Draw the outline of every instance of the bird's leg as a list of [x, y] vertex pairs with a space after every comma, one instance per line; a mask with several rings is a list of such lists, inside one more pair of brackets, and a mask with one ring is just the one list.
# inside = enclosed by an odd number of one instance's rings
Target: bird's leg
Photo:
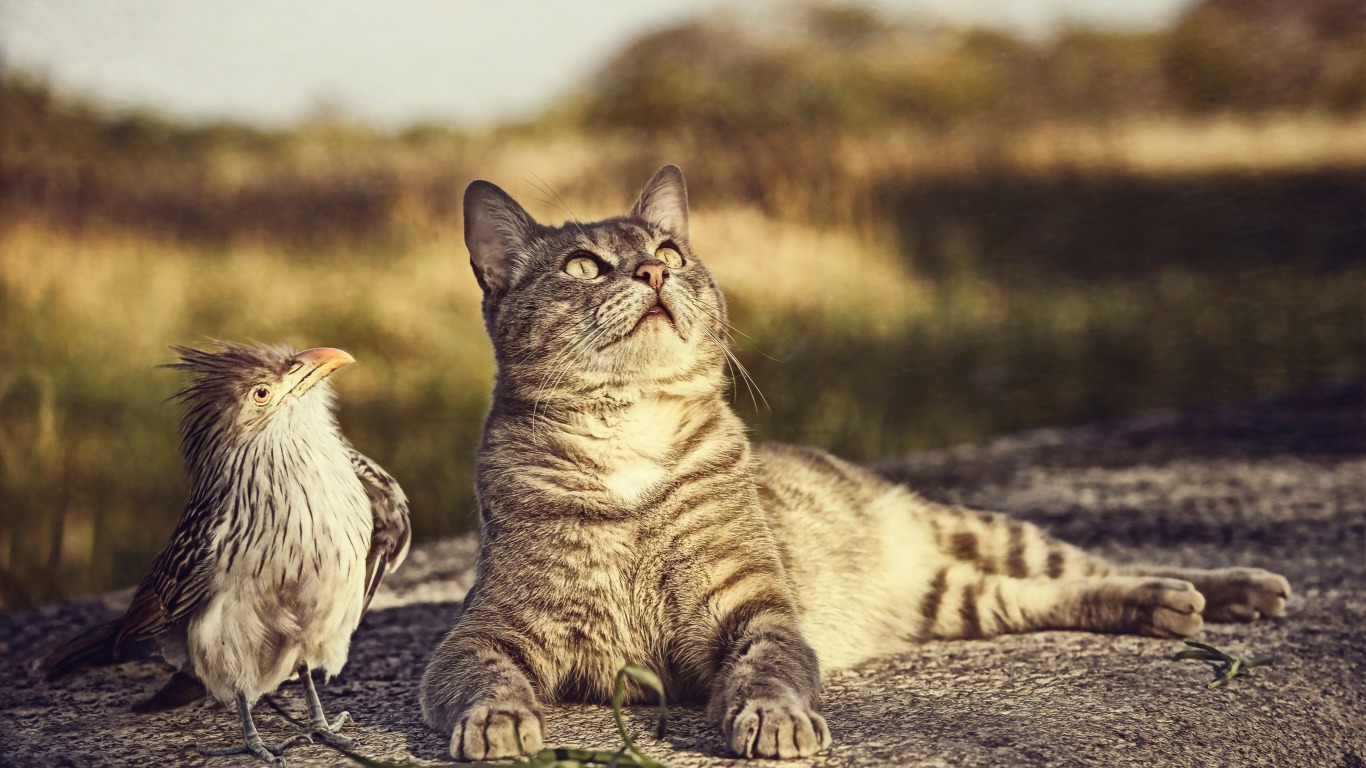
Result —
[[236, 696], [236, 704], [242, 724], [244, 736], [244, 743], [239, 745], [216, 747], [193, 746], [199, 753], [206, 756], [220, 756], [249, 753], [268, 764], [278, 765], [284, 762], [279, 756], [287, 749], [311, 741], [307, 736], [294, 737], [274, 746], [266, 745], [256, 729], [249, 705], [244, 694], [239, 692]]
[[304, 688], [308, 712], [308, 733], [323, 742], [347, 748], [355, 745], [353, 740], [339, 735], [338, 733], [350, 717], [348, 712], [343, 711], [330, 725], [327, 721], [308, 666], [304, 664], [299, 667], [299, 676]]

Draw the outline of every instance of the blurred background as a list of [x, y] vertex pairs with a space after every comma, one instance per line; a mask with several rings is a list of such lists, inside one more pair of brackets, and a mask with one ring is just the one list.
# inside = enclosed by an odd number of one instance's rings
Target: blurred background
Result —
[[461, 234], [460, 191], [475, 177], [497, 182], [545, 222], [621, 213], [659, 164], [681, 164], [690, 185], [695, 245], [730, 297], [738, 352], [763, 394], [738, 386], [733, 401], [758, 438], [811, 443], [861, 461], [1035, 427], [1073, 425], [1160, 408], [1219, 405], [1366, 375], [1366, 7], [1358, 0], [1004, 0], [842, 3], [638, 2], [352, 2], [0, 0], [0, 607], [8, 608], [135, 584], [174, 525], [188, 492], [177, 454], [177, 373], [160, 368], [172, 345], [215, 338], [343, 347], [361, 361], [336, 379], [346, 434], [403, 482], [420, 540], [469, 530], [474, 520], [470, 469], [493, 373]]

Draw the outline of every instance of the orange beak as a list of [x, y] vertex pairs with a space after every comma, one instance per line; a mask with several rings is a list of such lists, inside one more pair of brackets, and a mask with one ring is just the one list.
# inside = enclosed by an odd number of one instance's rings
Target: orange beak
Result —
[[347, 352], [334, 348], [320, 347], [306, 350], [293, 356], [297, 368], [287, 375], [287, 379], [295, 380], [289, 391], [297, 396], [301, 396], [318, 383], [340, 368], [355, 362], [355, 358]]

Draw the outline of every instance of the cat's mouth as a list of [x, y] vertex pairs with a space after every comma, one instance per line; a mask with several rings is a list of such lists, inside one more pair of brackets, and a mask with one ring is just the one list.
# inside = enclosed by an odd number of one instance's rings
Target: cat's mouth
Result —
[[631, 334], [633, 334], [648, 322], [656, 318], [661, 318], [670, 324], [676, 326], [676, 322], [672, 312], [662, 302], [657, 299], [655, 304], [646, 309], [645, 311], [632, 329]]

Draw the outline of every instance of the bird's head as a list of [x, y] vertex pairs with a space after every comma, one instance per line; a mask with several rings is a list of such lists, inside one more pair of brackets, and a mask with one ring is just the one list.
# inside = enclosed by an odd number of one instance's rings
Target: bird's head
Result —
[[335, 371], [355, 361], [350, 354], [335, 348], [315, 348], [296, 353], [286, 346], [250, 346], [218, 342], [209, 350], [179, 346], [173, 347], [181, 359], [165, 366], [189, 372], [192, 378], [176, 396], [187, 408], [182, 420], [183, 446], [187, 463], [193, 469], [200, 464], [201, 453], [232, 444], [241, 444], [278, 429], [295, 435], [314, 431], [333, 432], [336, 428], [332, 413], [332, 394], [326, 379]]

